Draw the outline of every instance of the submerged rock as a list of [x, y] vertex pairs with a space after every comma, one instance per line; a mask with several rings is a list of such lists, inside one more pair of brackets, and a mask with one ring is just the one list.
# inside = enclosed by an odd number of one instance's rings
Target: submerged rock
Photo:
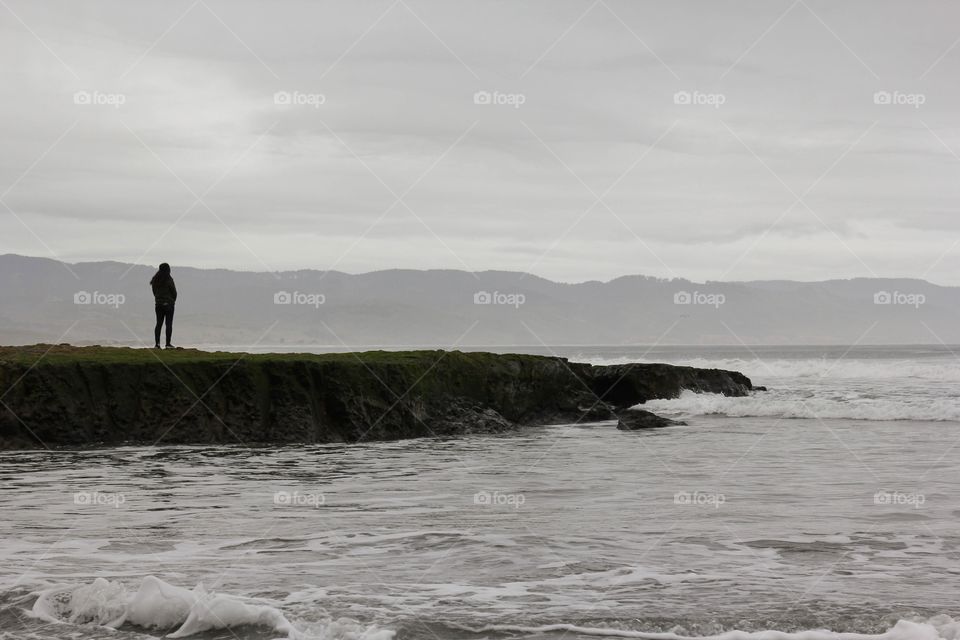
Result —
[[618, 413], [618, 421], [617, 428], [620, 430], [629, 430], [627, 431], [661, 428], [671, 426], [684, 426], [688, 424], [683, 421], [678, 421], [666, 418], [645, 410], [632, 409]]

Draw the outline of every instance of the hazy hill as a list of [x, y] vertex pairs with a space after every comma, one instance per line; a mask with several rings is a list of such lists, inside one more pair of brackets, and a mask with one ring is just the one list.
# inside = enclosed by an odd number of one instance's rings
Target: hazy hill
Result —
[[[960, 288], [938, 286], [924, 281], [905, 279], [860, 279], [817, 282], [770, 281], [706, 283], [627, 276], [607, 282], [558, 283], [521, 273], [490, 271], [475, 274], [452, 270], [392, 270], [353, 275], [340, 272], [296, 271], [277, 274], [173, 267], [180, 295], [177, 309], [175, 342], [182, 344], [343, 346], [388, 345], [449, 346], [571, 344], [740, 344], [960, 343]], [[122, 344], [152, 343], [153, 305], [148, 282], [155, 268], [108, 262], [66, 265], [50, 259], [3, 254], [0, 265], [0, 344], [55, 342]], [[876, 294], [890, 293], [890, 304], [875, 304]]]

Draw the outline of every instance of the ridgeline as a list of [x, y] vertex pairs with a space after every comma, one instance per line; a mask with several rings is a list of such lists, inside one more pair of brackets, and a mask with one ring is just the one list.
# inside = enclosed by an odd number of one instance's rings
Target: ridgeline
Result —
[[191, 350], [158, 351], [145, 349], [40, 345], [0, 348], [0, 449], [133, 444], [246, 444], [356, 442], [505, 431], [528, 425], [612, 420], [632, 406], [651, 400], [677, 397], [684, 389], [742, 397], [753, 389], [750, 379], [738, 372], [657, 364], [594, 366], [553, 357], [448, 351], [369, 352], [332, 354], [248, 354]]

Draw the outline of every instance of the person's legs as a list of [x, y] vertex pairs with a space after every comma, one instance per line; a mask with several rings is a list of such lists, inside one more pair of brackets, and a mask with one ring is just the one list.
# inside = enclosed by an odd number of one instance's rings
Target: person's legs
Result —
[[175, 306], [172, 304], [165, 306], [166, 335], [166, 346], [171, 346], [172, 330], [172, 326]]
[[164, 317], [165, 315], [163, 306], [159, 305], [155, 305], [156, 322], [154, 334], [155, 334], [155, 346], [158, 347], [160, 346], [161, 327], [164, 321]]

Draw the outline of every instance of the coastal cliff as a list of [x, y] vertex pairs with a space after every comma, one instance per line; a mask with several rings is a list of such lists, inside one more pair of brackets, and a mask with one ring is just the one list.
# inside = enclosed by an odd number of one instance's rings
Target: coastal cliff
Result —
[[747, 395], [753, 387], [749, 378], [737, 372], [657, 364], [593, 366], [556, 357], [450, 351], [374, 352], [335, 354], [245, 354], [188, 350], [163, 351], [123, 348], [38, 345], [0, 348], [0, 449], [90, 445], [220, 443], [232, 444], [356, 442], [511, 430], [524, 425], [615, 419], [617, 412], [652, 399], [677, 397], [684, 389], [735, 396]]

